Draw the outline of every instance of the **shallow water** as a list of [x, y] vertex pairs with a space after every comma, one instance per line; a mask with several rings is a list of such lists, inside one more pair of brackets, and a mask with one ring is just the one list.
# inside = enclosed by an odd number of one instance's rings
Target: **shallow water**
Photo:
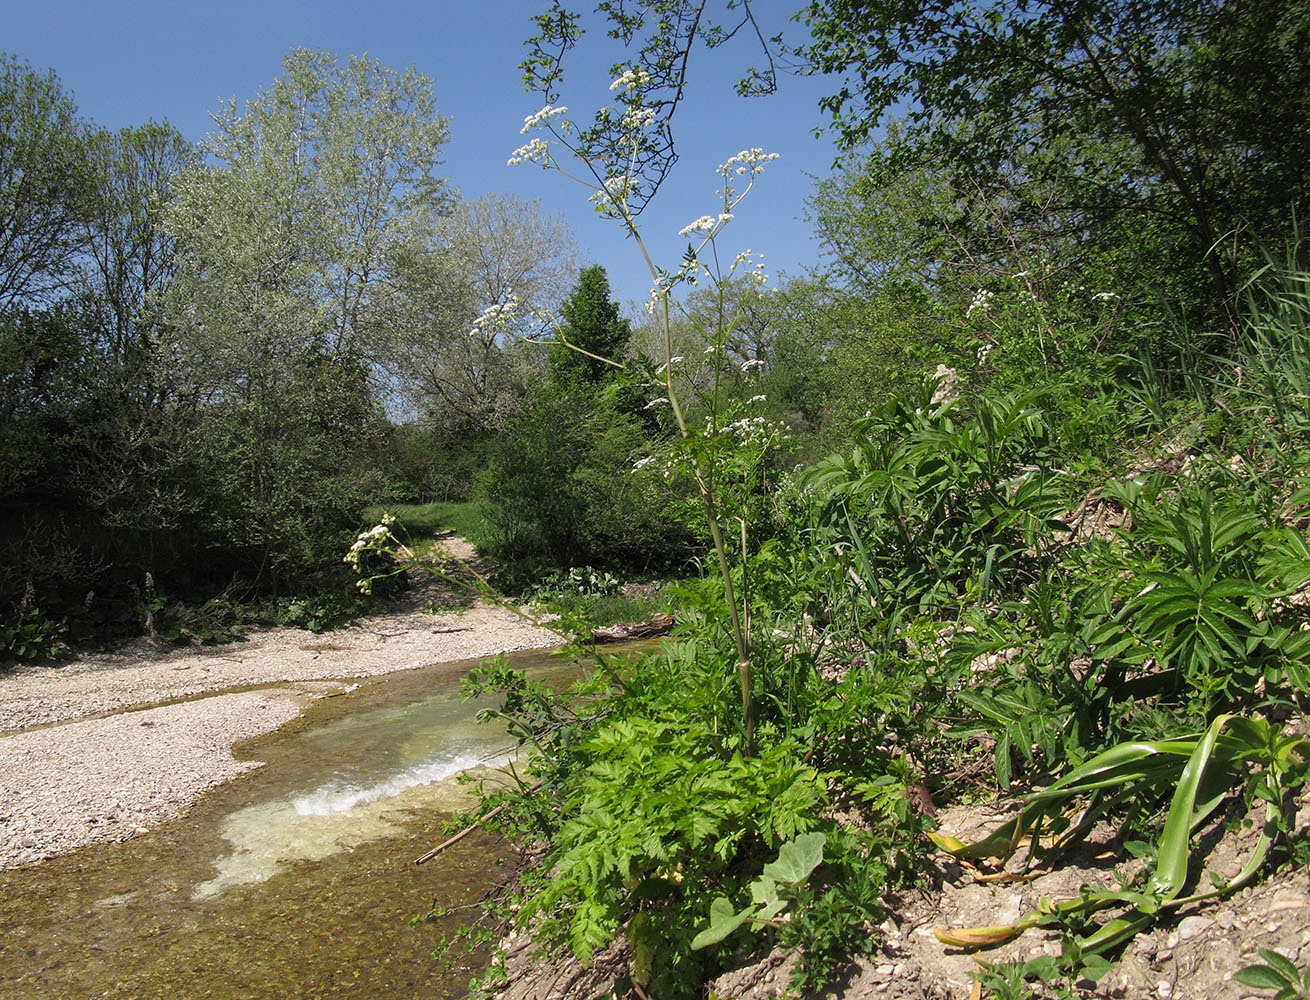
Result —
[[[455, 924], [426, 922], [411, 930], [408, 919], [437, 901], [451, 907], [474, 901], [494, 879], [504, 844], [476, 833], [425, 866], [415, 867], [412, 860], [441, 838], [441, 822], [468, 800], [453, 776], [468, 766], [504, 763], [511, 748], [503, 730], [472, 724], [479, 703], [460, 704], [457, 681], [473, 663], [442, 664], [366, 682], [350, 695], [316, 702], [296, 722], [238, 752], [269, 765], [213, 792], [183, 818], [126, 843], [88, 848], [39, 865], [0, 873], [0, 995], [9, 998], [90, 997], [463, 997], [471, 970], [445, 971], [430, 955], [435, 943]], [[512, 654], [515, 665], [564, 684], [575, 671], [541, 651]]]

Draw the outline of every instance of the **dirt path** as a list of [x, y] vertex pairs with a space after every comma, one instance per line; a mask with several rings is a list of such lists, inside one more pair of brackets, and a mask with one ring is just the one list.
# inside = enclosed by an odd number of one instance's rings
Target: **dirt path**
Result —
[[[260, 764], [234, 760], [232, 746], [285, 725], [313, 699], [350, 691], [353, 679], [521, 649], [555, 645], [559, 638], [507, 609], [483, 604], [435, 615], [420, 609], [445, 593], [437, 586], [419, 584], [395, 612], [363, 620], [322, 636], [289, 627], [253, 631], [245, 641], [209, 648], [163, 649], [143, 641], [115, 653], [87, 656], [56, 666], [21, 666], [0, 675], [0, 869], [28, 864], [92, 843], [126, 839], [185, 811], [203, 792]], [[453, 539], [452, 554], [467, 558], [469, 550]]]

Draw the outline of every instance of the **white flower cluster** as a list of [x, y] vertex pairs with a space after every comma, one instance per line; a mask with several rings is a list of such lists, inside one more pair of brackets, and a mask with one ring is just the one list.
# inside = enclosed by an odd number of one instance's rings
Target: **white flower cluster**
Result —
[[651, 124], [656, 119], [656, 109], [633, 103], [625, 112], [621, 121], [621, 125], [624, 130], [631, 133], [640, 132]]
[[603, 183], [603, 187], [595, 190], [589, 197], [597, 212], [611, 215], [619, 213], [620, 207], [626, 204], [627, 198], [632, 186], [632, 178], [626, 175], [618, 175], [607, 178]]
[[764, 164], [777, 159], [780, 154], [774, 153], [765, 154], [762, 148], [756, 147], [748, 150], [742, 150], [724, 163], [719, 165], [718, 171], [723, 177], [753, 175], [763, 173]]
[[1120, 299], [1120, 294], [1110, 291], [1094, 293], [1091, 297], [1093, 301], [1103, 301], [1116, 300]]
[[731, 212], [723, 212], [717, 216], [704, 215], [685, 226], [679, 232], [680, 237], [688, 237], [697, 234], [703, 234], [708, 237], [716, 234], [725, 225], [734, 218]]
[[342, 560], [349, 564], [358, 572], [360, 558], [363, 551], [389, 536], [391, 527], [395, 522], [394, 516], [384, 513], [379, 523], [373, 527], [359, 534]]
[[535, 128], [547, 123], [557, 116], [564, 114], [567, 110], [566, 106], [553, 107], [548, 104], [536, 112], [525, 117], [521, 133], [525, 134]]
[[640, 470], [655, 461], [655, 456], [651, 455], [641, 459], [634, 463], [632, 469], [634, 473]]
[[977, 349], [977, 362], [980, 366], [985, 363], [988, 357], [996, 347], [996, 344], [984, 344]]
[[763, 368], [764, 364], [764, 361], [760, 359], [752, 359], [747, 361], [741, 366], [741, 370], [743, 373], [747, 373], [756, 368]]
[[651, 78], [648, 72], [640, 68], [630, 68], [625, 71], [611, 83], [609, 89], [613, 92], [627, 92], [649, 83]]
[[732, 267], [734, 274], [739, 268], [750, 267], [744, 273], [743, 278], [759, 286], [767, 285], [769, 279], [767, 274], [764, 270], [764, 254], [755, 255], [751, 249], [747, 248], [736, 255]]
[[538, 137], [534, 137], [526, 144], [514, 150], [507, 162], [510, 167], [526, 162], [533, 162], [547, 167], [550, 162], [550, 157], [548, 144]]
[[995, 298], [995, 293], [985, 289], [979, 289], [973, 299], [966, 313], [967, 318], [972, 316], [975, 311], [979, 311], [986, 315], [990, 302]]
[[[719, 428], [718, 434], [736, 439], [742, 447], [765, 447], [772, 441], [783, 440], [786, 436], [786, 426], [780, 423], [772, 423], [762, 416], [744, 416]], [[706, 426], [706, 434], [713, 433], [711, 423], [707, 419]]]
[[657, 397], [646, 404], [643, 408], [645, 410], [651, 410], [661, 405], [670, 405], [670, 400], [666, 397]]
[[517, 300], [511, 296], [503, 303], [488, 305], [473, 322], [472, 327], [469, 331], [469, 337], [484, 336], [489, 333], [494, 333], [504, 330], [517, 316], [519, 304]]

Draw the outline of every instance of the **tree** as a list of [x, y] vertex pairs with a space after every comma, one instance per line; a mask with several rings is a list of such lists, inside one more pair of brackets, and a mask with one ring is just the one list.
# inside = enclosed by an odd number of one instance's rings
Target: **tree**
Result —
[[381, 350], [376, 335], [377, 296], [389, 280], [397, 251], [445, 200], [445, 183], [434, 176], [448, 120], [436, 114], [430, 79], [411, 69], [398, 74], [367, 58], [353, 57], [342, 67], [328, 54], [297, 49], [284, 59], [284, 75], [242, 108], [232, 101], [215, 117], [216, 131], [202, 147], [210, 162], [195, 165], [177, 177], [168, 216], [169, 231], [180, 240], [182, 269], [171, 285], [169, 317], [176, 329], [181, 363], [206, 407], [202, 426], [218, 504], [213, 520], [216, 549], [226, 540], [273, 587], [304, 569], [340, 540], [323, 533], [344, 531], [363, 500], [360, 456], [368, 454], [377, 419], [370, 382]]
[[[958, 0], [814, 0], [799, 11], [811, 39], [788, 49], [780, 35], [759, 39], [767, 65], [787, 50], [809, 71], [842, 78], [823, 103], [842, 146], [849, 149], [874, 138], [891, 118], [905, 118], [905, 127], [881, 151], [874, 173], [881, 184], [928, 165], [949, 183], [951, 200], [1005, 207], [1006, 239], [1025, 239], [1029, 228], [1083, 245], [1082, 255], [1117, 260], [1119, 247], [1150, 241], [1150, 250], [1135, 258], [1160, 261], [1145, 283], [1185, 276], [1191, 287], [1167, 284], [1165, 290], [1200, 302], [1235, 333], [1234, 294], [1261, 241], [1279, 243], [1291, 211], [1305, 212], [1310, 183], [1302, 166], [1310, 157], [1310, 4], [1303, 0], [1253, 4], [1222, 0], [1012, 0], [978, 5]], [[640, 97], [654, 108], [662, 144], [638, 167], [649, 198], [672, 158], [671, 123], [695, 41], [716, 42], [708, 0], [668, 0], [647, 6], [612, 0], [598, 5], [614, 36], [636, 51], [620, 67], [645, 72]], [[542, 33], [528, 42], [527, 78], [540, 88], [557, 87], [564, 54], [578, 42], [580, 20], [557, 2], [537, 21]], [[743, 24], [755, 25], [752, 0], [725, 0], [724, 9]], [[986, 209], [965, 216], [994, 230], [996, 221]], [[753, 91], [752, 82], [774, 77], [746, 70], [741, 90]], [[1131, 258], [1114, 267], [1126, 279], [1138, 274]]]
[[157, 337], [150, 331], [159, 324], [158, 299], [166, 292], [178, 270], [180, 249], [176, 236], [166, 230], [164, 223], [176, 176], [195, 165], [195, 149], [178, 131], [164, 123], [150, 123], [113, 132], [99, 131], [91, 136], [87, 149], [98, 183], [87, 224], [87, 241], [81, 270], [84, 296], [97, 315], [97, 324], [111, 357], [126, 365], [133, 353], [148, 355], [155, 351]]
[[416, 225], [444, 202], [446, 185], [433, 175], [449, 121], [436, 114], [430, 79], [411, 69], [397, 74], [373, 60], [354, 56], [341, 68], [329, 54], [300, 49], [286, 56], [283, 76], [242, 109], [233, 101], [214, 117], [217, 128], [202, 149], [216, 164], [195, 166], [178, 177], [170, 219], [171, 230], [182, 240], [184, 265], [175, 302], [178, 325], [188, 330], [188, 357], [204, 375], [209, 391], [248, 398], [267, 387], [285, 361], [318, 350], [349, 364], [375, 354], [369, 315], [396, 252]]
[[1258, 241], [1279, 238], [1292, 208], [1304, 208], [1310, 186], [1301, 167], [1310, 151], [1305, 124], [1309, 118], [1310, 8], [1303, 0], [1258, 4], [1172, 0], [1016, 0], [976, 7], [952, 0], [919, 0], [906, 4], [821, 0], [804, 11], [813, 39], [800, 50], [816, 71], [844, 75], [844, 87], [825, 101], [843, 145], [862, 143], [889, 115], [907, 112], [908, 126], [886, 153], [888, 173], [928, 164], [943, 165], [958, 197], [1010, 198], [1024, 204], [1014, 215], [1057, 220], [1068, 234], [1090, 233], [1099, 248], [1147, 236], [1172, 261], [1195, 270], [1211, 307], [1235, 326], [1233, 306], [1240, 273]]
[[619, 363], [624, 355], [632, 333], [628, 321], [621, 317], [619, 306], [610, 300], [610, 286], [603, 266], [595, 265], [581, 271], [577, 287], [560, 307], [560, 323], [549, 354], [550, 374], [563, 385], [595, 386], [604, 382], [615, 369], [610, 362]]
[[[378, 317], [390, 346], [388, 367], [411, 411], [424, 412], [449, 433], [468, 434], [503, 430], [526, 396], [528, 380], [541, 369], [541, 348], [521, 342], [539, 337], [548, 325], [546, 318], [572, 285], [576, 272], [574, 239], [564, 219], [543, 212], [539, 203], [505, 194], [490, 194], [457, 203], [448, 215], [432, 215], [397, 254], [386, 302]], [[495, 323], [482, 319], [494, 307]]]
[[47, 300], [67, 287], [86, 236], [85, 223], [94, 189], [85, 146], [86, 134], [71, 96], [64, 93], [53, 71], [40, 75], [25, 63], [0, 54], [0, 198], [0, 308]]

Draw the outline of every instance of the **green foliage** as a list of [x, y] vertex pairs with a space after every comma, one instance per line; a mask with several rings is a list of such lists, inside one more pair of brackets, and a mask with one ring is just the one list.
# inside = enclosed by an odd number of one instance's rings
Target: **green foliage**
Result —
[[1305, 1000], [1310, 997], [1310, 969], [1303, 973], [1286, 957], [1271, 949], [1262, 948], [1257, 951], [1263, 962], [1244, 967], [1233, 976], [1237, 982], [1249, 987], [1274, 991], [1273, 1000]]
[[694, 937], [690, 946], [693, 951], [720, 943], [742, 926], [747, 924], [752, 929], [780, 925], [780, 917], [793, 897], [823, 860], [823, 849], [826, 838], [823, 833], [815, 832], [801, 835], [780, 846], [777, 860], [765, 865], [762, 874], [748, 886], [752, 903], [738, 911], [727, 897], [716, 897], [709, 905], [709, 926]]
[[679, 501], [662, 481], [633, 474], [633, 464], [646, 448], [646, 433], [640, 421], [621, 411], [608, 397], [591, 398], [543, 382], [494, 451], [482, 487], [491, 504], [487, 511], [491, 554], [506, 563], [537, 558], [562, 568], [586, 564], [640, 569], [682, 562], [688, 553], [685, 531], [664, 514]]
[[33, 662], [55, 658], [63, 648], [62, 640], [67, 631], [67, 622], [48, 619], [36, 606], [23, 607], [18, 613], [0, 621], [0, 659], [9, 659], [21, 662]]
[[[1305, 7], [1298, 0], [1240, 9], [1223, 2], [1185, 5], [1104, 0], [1070, 9], [1058, 3], [1004, 3], [969, 11], [948, 0], [903, 4], [819, 0], [804, 11], [812, 40], [799, 48], [817, 71], [844, 74], [848, 84], [823, 102], [846, 145], [868, 137], [888, 114], [909, 108], [906, 127], [893, 138], [887, 164], [892, 172], [939, 164], [955, 197], [1010, 203], [1009, 221], [980, 214], [964, 226], [965, 242], [977, 255], [999, 250], [993, 261], [1019, 271], [1014, 256], [1026, 242], [1050, 234], [1083, 260], [1128, 255], [1113, 266], [1138, 289], [1143, 277], [1169, 287], [1171, 265], [1186, 275], [1190, 293], [1207, 296], [1210, 311], [1236, 332], [1231, 304], [1245, 253], [1249, 262], [1254, 241], [1233, 254], [1218, 252], [1225, 234], [1245, 227], [1254, 240], [1268, 239], [1282, 226], [1288, 206], [1303, 206], [1307, 191], [1297, 166], [1305, 156], [1303, 137], [1289, 123], [1304, 117], [1307, 64], [1298, 54], [1305, 40]], [[1137, 251], [1149, 247], [1160, 256], [1135, 275], [1131, 269]], [[1289, 102], [1267, 102], [1265, 95], [1289, 89], [1298, 95]]]
[[95, 197], [95, 179], [87, 153], [87, 130], [76, 114], [76, 106], [52, 70], [42, 73], [6, 54], [0, 54], [0, 133], [6, 137], [0, 152], [0, 309], [55, 297], [75, 271], [76, 257], [85, 242], [85, 225]]
[[549, 353], [549, 375], [563, 385], [599, 385], [612, 379], [616, 370], [612, 363], [623, 362], [631, 335], [628, 320], [621, 318], [618, 305], [610, 300], [610, 288], [605, 269], [598, 265], [582, 269], [576, 289], [560, 307], [561, 322]]
[[847, 524], [847, 542], [856, 572], [876, 600], [889, 591], [901, 602], [927, 609], [964, 595], [968, 586], [977, 601], [1010, 590], [1033, 573], [1025, 551], [1049, 536], [1064, 502], [1059, 480], [1044, 468], [1049, 450], [1047, 428], [1034, 396], [979, 400], [972, 415], [933, 400], [931, 382], [915, 401], [895, 400], [854, 425], [856, 444], [851, 456], [829, 459], [807, 474], [806, 484], [826, 499], [829, 523]]
[[[1258, 875], [1278, 834], [1290, 830], [1285, 790], [1303, 785], [1310, 767], [1310, 742], [1259, 719], [1223, 714], [1203, 733], [1173, 740], [1122, 744], [1095, 756], [1046, 789], [1027, 796], [1021, 812], [981, 841], [969, 845], [942, 834], [930, 835], [939, 848], [959, 858], [1009, 860], [1025, 836], [1033, 838], [1032, 862], [1081, 842], [1097, 819], [1169, 799], [1164, 825], [1153, 848], [1154, 863], [1132, 886], [1116, 889], [1087, 889], [1079, 898], [1060, 902], [1043, 901], [1036, 912], [1013, 925], [958, 931], [938, 931], [937, 938], [950, 945], [972, 948], [996, 945], [1035, 925], [1066, 928], [1102, 910], [1117, 908], [1124, 911], [1102, 923], [1065, 934], [1063, 964], [1095, 981], [1110, 968], [1104, 957], [1168, 911], [1240, 890]], [[1184, 894], [1196, 874], [1191, 868], [1193, 836], [1233, 794], [1243, 794], [1249, 807], [1264, 802], [1262, 829], [1241, 870], [1229, 880], [1214, 879], [1216, 888]], [[1068, 805], [1083, 799], [1087, 805], [1075, 824], [1069, 819]], [[1050, 848], [1040, 846], [1041, 836], [1049, 837]]]

